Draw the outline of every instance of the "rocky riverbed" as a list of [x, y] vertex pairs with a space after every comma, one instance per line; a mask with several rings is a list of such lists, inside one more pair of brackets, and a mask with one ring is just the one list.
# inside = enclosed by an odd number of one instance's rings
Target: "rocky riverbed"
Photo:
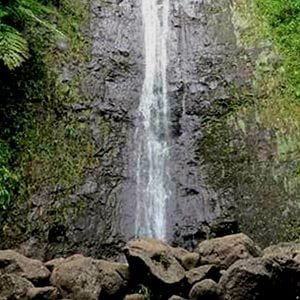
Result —
[[16, 250], [0, 250], [0, 300], [20, 299], [51, 300], [65, 299], [74, 300], [123, 299], [130, 300], [167, 299], [171, 300], [190, 299], [240, 300], [299, 299], [300, 295], [300, 243], [284, 243], [271, 246], [263, 250], [252, 240], [244, 234], [241, 233], [199, 242], [193, 253], [181, 248], [173, 247], [161, 241], [150, 239], [141, 239], [129, 241], [123, 250], [124, 256], [124, 262], [113, 262], [86, 257], [77, 254], [64, 258], [59, 258], [46, 262], [26, 257]]

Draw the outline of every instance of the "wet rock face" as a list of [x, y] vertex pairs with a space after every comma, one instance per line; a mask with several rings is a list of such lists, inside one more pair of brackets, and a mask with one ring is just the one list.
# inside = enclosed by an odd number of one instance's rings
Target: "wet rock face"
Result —
[[[84, 66], [88, 74], [82, 89], [83, 93], [83, 100], [72, 107], [82, 122], [87, 123], [90, 128], [99, 164], [86, 171], [84, 182], [76, 188], [76, 194], [71, 196], [73, 203], [83, 202], [84, 209], [80, 216], [70, 217], [70, 224], [65, 228], [51, 232], [51, 246], [47, 251], [50, 258], [55, 254], [78, 251], [86, 255], [101, 257], [117, 256], [125, 241], [133, 237], [136, 202], [136, 158], [134, 154], [133, 138], [136, 124], [141, 121], [136, 114], [141, 95], [144, 77], [144, 47], [143, 24], [141, 13], [142, 0], [105, 1], [93, 0], [90, 15], [90, 25], [87, 31], [91, 42], [91, 60], [88, 66]], [[202, 130], [208, 111], [213, 104], [229, 99], [231, 82], [236, 81], [239, 56], [230, 15], [229, 1], [221, 0], [215, 1], [203, 0], [187, 1], [171, 0], [170, 5], [170, 28], [167, 77], [170, 108], [170, 173], [172, 196], [168, 204], [167, 237], [170, 242], [190, 248], [196, 247], [196, 241], [205, 237], [206, 232], [201, 229], [202, 224], [210, 224], [222, 211], [226, 203], [220, 194], [205, 184], [204, 162], [197, 152], [199, 143], [203, 135]], [[63, 232], [64, 242], [56, 238], [57, 232]]]
[[199, 143], [203, 137], [203, 128], [208, 117], [211, 107], [218, 103], [224, 103], [230, 96], [230, 87], [238, 77], [237, 65], [240, 56], [231, 19], [229, 1], [173, 1], [172, 11], [170, 23], [171, 30], [168, 73], [169, 79], [169, 97], [171, 105], [171, 125], [173, 136], [171, 151], [172, 159], [170, 174], [173, 184], [174, 195], [169, 204], [169, 239], [186, 247], [191, 247], [195, 246], [193, 239], [198, 240], [203, 234], [200, 229], [201, 224], [210, 223], [221, 213], [226, 204], [224, 197], [207, 185], [204, 167], [206, 163], [201, 157], [201, 153], [197, 153]]
[[[140, 9], [140, 1], [129, 0], [119, 1], [108, 1], [94, 0], [91, 7], [89, 27], [86, 31], [91, 44], [91, 59], [89, 65], [85, 66], [87, 75], [82, 88], [83, 95], [82, 102], [73, 105], [73, 109], [79, 117], [81, 121], [88, 124], [95, 149], [94, 157], [98, 159], [98, 164], [87, 170], [83, 184], [77, 187], [76, 194], [71, 196], [75, 203], [82, 202], [84, 209], [78, 216], [70, 216], [70, 224], [65, 235], [64, 243], [52, 243], [48, 256], [50, 258], [59, 252], [76, 251], [89, 255], [100, 257], [106, 257], [117, 256], [124, 244], [124, 237], [123, 232], [129, 232], [133, 221], [133, 199], [129, 192], [121, 192], [127, 186], [128, 191], [132, 190], [130, 183], [131, 179], [127, 180], [130, 168], [128, 154], [130, 150], [128, 146], [132, 132], [134, 119], [133, 115], [139, 102], [143, 80], [143, 40], [142, 23]], [[120, 227], [121, 211], [130, 216], [125, 218]], [[125, 203], [128, 208], [124, 209]]]

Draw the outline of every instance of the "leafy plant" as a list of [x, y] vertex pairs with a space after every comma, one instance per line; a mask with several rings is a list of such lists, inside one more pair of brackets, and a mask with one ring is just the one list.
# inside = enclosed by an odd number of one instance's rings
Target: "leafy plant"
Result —
[[139, 286], [138, 294], [142, 295], [143, 296], [145, 300], [150, 300], [151, 298], [151, 294], [148, 288], [148, 287], [145, 286], [141, 284]]
[[260, 12], [263, 16], [266, 23], [269, 29], [269, 33], [270, 37], [274, 42], [279, 51], [284, 57], [284, 87], [284, 92], [290, 99], [298, 104], [300, 97], [300, 78], [299, 74], [300, 64], [299, 56], [300, 50], [300, 0], [255, 0], [257, 7], [257, 12]]
[[0, 141], [0, 210], [6, 209], [9, 205], [13, 197], [13, 193], [16, 188], [18, 180], [18, 178], [16, 174], [10, 169], [9, 165], [10, 155], [8, 146], [4, 143], [5, 142]]
[[23, 30], [29, 23], [36, 22], [46, 27], [59, 34], [61, 34], [54, 26], [38, 16], [45, 14], [53, 14], [56, 12], [48, 6], [44, 5], [38, 0], [8, 0], [6, 1], [1, 1], [0, 6], [0, 60], [11, 70], [21, 65], [25, 60], [29, 58], [29, 49], [27, 39], [23, 32]]

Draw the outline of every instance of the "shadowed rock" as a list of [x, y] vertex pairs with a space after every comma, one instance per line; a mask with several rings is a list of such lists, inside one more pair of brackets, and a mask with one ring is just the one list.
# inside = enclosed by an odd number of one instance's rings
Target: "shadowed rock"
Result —
[[54, 300], [61, 299], [60, 295], [57, 289], [58, 288], [50, 287], [41, 287], [39, 288], [30, 288], [27, 293], [28, 298], [31, 300]]
[[22, 277], [15, 274], [5, 274], [0, 276], [0, 298], [1, 300], [12, 299], [21, 299], [28, 300], [27, 293], [29, 289], [34, 287], [32, 283], [26, 279]]
[[182, 266], [186, 269], [184, 270], [190, 270], [196, 267], [198, 264], [200, 260], [200, 255], [197, 253], [188, 253], [182, 257], [181, 262]]
[[185, 299], [179, 296], [174, 295], [174, 296], [171, 297], [167, 300], [185, 300]]
[[191, 290], [189, 295], [190, 299], [191, 300], [215, 300], [219, 299], [218, 294], [218, 288], [217, 283], [210, 279], [206, 279], [202, 281], [195, 284]]
[[126, 295], [124, 299], [125, 300], [146, 300], [144, 296], [140, 294], [129, 294], [131, 295]]
[[197, 268], [192, 269], [186, 273], [186, 275], [188, 282], [190, 285], [194, 285], [197, 282], [201, 281], [205, 279], [212, 279], [216, 281], [218, 281], [220, 277], [220, 273], [219, 272], [220, 270], [218, 266], [214, 265], [204, 265], [206, 266], [201, 266]]
[[274, 266], [272, 261], [266, 263], [262, 258], [250, 258], [252, 259], [241, 260], [232, 265], [222, 277], [220, 281], [220, 285], [224, 300], [239, 300], [262, 299], [268, 299], [272, 290], [272, 284], [271, 280], [272, 276], [270, 269], [275, 267], [278, 268], [278, 265]]
[[124, 264], [109, 262], [102, 260], [94, 260], [97, 266], [99, 271], [99, 275], [102, 289], [101, 296], [104, 300], [106, 297], [118, 295], [126, 286], [128, 282], [129, 278], [129, 272], [128, 265]]

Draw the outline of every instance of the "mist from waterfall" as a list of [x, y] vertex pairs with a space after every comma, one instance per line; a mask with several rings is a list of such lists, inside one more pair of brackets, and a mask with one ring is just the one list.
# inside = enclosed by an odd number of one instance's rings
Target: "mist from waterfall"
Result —
[[139, 108], [139, 119], [135, 134], [137, 165], [136, 173], [137, 187], [136, 191], [137, 203], [135, 225], [135, 232], [136, 236], [140, 236], [157, 238], [162, 240], [166, 238], [166, 208], [167, 202], [170, 197], [170, 191], [168, 188], [168, 177], [167, 173], [168, 155], [168, 121], [169, 107], [167, 93], [167, 73], [168, 55], [167, 51], [169, 8], [169, 0], [142, 0], [142, 8], [144, 27], [145, 53], [145, 78]]

